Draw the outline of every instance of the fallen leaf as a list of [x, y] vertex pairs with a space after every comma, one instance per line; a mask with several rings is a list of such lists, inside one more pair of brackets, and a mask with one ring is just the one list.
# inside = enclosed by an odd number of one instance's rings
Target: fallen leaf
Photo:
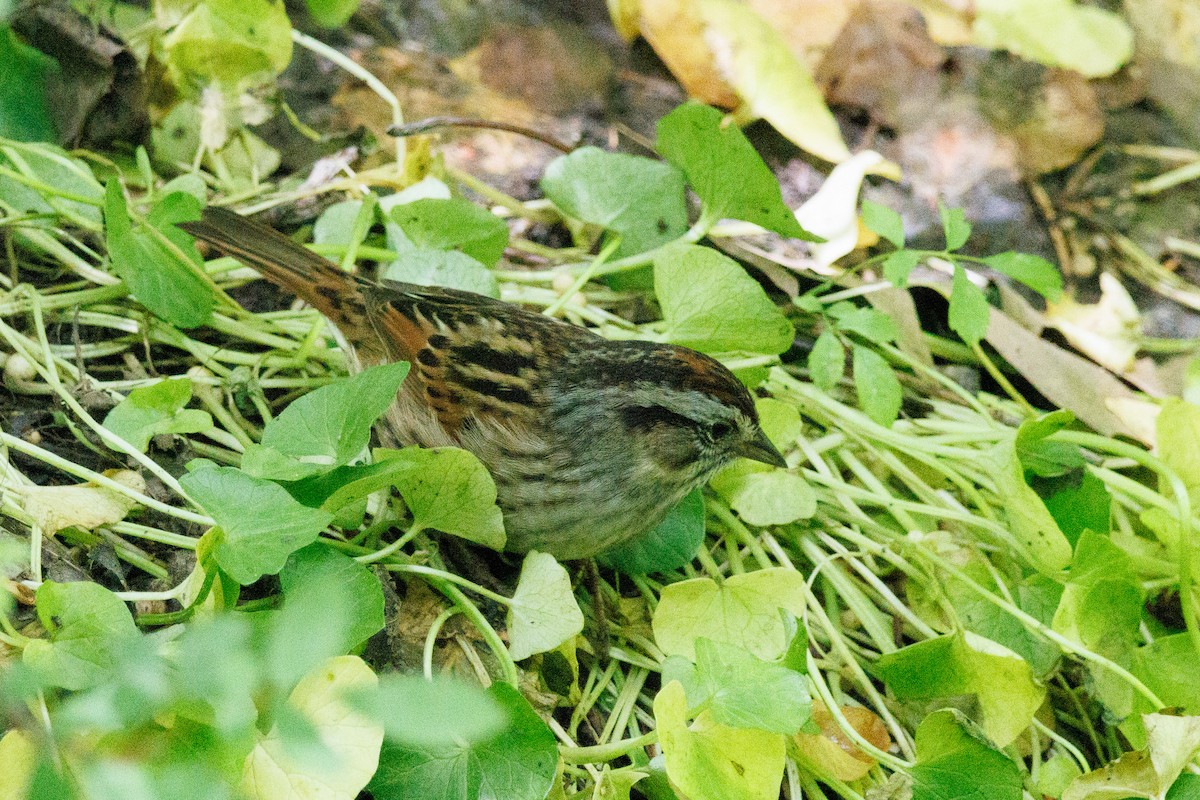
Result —
[[1100, 275], [1101, 298], [1097, 304], [1081, 304], [1066, 296], [1057, 302], [1047, 304], [1046, 321], [1058, 329], [1072, 345], [1102, 366], [1119, 375], [1129, 370], [1133, 365], [1142, 331], [1141, 319], [1137, 307], [1128, 292], [1117, 278], [1106, 272]]
[[[68, 486], [25, 486], [21, 491], [25, 498], [24, 509], [45, 534], [49, 535], [68, 527], [79, 527], [88, 530], [121, 521], [136, 504], [135, 500], [113, 489], [92, 483]], [[105, 476], [138, 493], [144, 493], [146, 489], [145, 481], [138, 473], [127, 470], [107, 470]]]

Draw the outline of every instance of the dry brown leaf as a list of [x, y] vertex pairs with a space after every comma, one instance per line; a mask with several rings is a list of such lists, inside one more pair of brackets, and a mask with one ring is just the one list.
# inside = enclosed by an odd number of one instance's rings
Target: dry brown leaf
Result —
[[[821, 700], [813, 699], [813, 720], [822, 731], [818, 734], [798, 733], [794, 738], [797, 748], [811, 760], [826, 770], [834, 777], [843, 781], [853, 781], [861, 779], [875, 766], [876, 760], [862, 751], [838, 725], [833, 716]], [[840, 711], [852, 728], [867, 741], [878, 749], [886, 751], [891, 743], [885, 724], [875, 713], [864, 707], [846, 705], [840, 707]]]
[[866, 0], [748, 0], [748, 5], [777, 31], [796, 57], [814, 70], [838, 36], [851, 16]]
[[1011, 365], [1043, 395], [1056, 406], [1071, 410], [1078, 419], [1106, 436], [1122, 434], [1143, 440], [1141, 431], [1111, 411], [1108, 403], [1114, 399], [1131, 399], [1136, 395], [1121, 381], [1102, 367], [1082, 357], [1038, 337], [996, 309], [991, 309], [986, 340]]

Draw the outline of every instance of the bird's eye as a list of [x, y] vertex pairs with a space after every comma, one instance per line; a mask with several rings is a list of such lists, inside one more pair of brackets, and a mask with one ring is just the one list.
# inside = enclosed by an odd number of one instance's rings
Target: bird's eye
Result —
[[712, 426], [711, 431], [712, 437], [715, 439], [721, 439], [725, 437], [730, 433], [732, 429], [731, 425], [724, 423], [717, 423]]

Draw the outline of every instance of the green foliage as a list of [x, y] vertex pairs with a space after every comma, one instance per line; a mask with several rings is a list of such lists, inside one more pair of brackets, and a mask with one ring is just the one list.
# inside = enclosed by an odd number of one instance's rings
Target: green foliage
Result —
[[146, 452], [150, 440], [155, 436], [164, 434], [204, 432], [213, 428], [213, 421], [208, 412], [196, 409], [184, 409], [192, 396], [192, 382], [186, 379], [171, 379], [146, 387], [135, 389], [120, 403], [107, 414], [103, 423], [105, 427], [142, 452]]
[[682, 171], [704, 205], [704, 213], [712, 220], [729, 217], [754, 223], [785, 236], [811, 241], [820, 240], [800, 227], [791, 210], [783, 202], [778, 182], [737, 125], [723, 125], [721, 111], [690, 101], [659, 120], [657, 149], [666, 160]]
[[475, 742], [461, 740], [429, 745], [388, 742], [380, 753], [379, 768], [367, 789], [379, 800], [397, 800], [419, 797], [441, 800], [467, 800], [486, 797], [516, 800], [543, 800], [554, 782], [558, 757], [555, 736], [520, 694], [508, 684], [495, 683], [486, 691], [508, 718], [508, 727], [498, 735]]
[[311, 16], [318, 25], [328, 29], [334, 29], [342, 27], [353, 16], [359, 5], [359, 0], [306, 0], [306, 5]]
[[647, 251], [682, 236], [687, 227], [683, 177], [679, 170], [669, 164], [637, 156], [605, 152], [593, 147], [584, 147], [557, 159], [547, 166], [541, 185], [545, 195], [569, 216], [611, 231], [622, 238], [615, 257], [632, 255]]
[[677, 680], [684, 686], [690, 708], [705, 708], [715, 722], [729, 727], [757, 729], [782, 734], [796, 734], [811, 718], [811, 702], [807, 684], [802, 674], [779, 664], [760, 659], [740, 648], [699, 637], [696, 641], [696, 661], [694, 665], [680, 656], [673, 656], [664, 663], [664, 681]]
[[0, 137], [15, 139], [21, 141], [53, 141], [56, 137], [54, 121], [50, 114], [44, 89], [46, 80], [58, 68], [53, 60], [20, 41], [9, 26], [0, 22], [0, 80]]
[[861, 207], [862, 219], [864, 224], [881, 237], [891, 243], [899, 250], [905, 247], [905, 234], [902, 220], [899, 214], [890, 208], [870, 201], [864, 201]]
[[473, 203], [457, 198], [444, 199], [426, 198], [396, 206], [390, 213], [390, 218], [396, 223], [414, 247], [446, 251], [457, 251], [474, 259], [487, 267], [493, 267], [502, 255], [508, 242], [508, 228], [504, 221]]
[[161, 4], [159, 15], [181, 15], [161, 42], [176, 85], [196, 92], [207, 83], [215, 81], [229, 88], [241, 87], [250, 82], [268, 80], [283, 71], [290, 61], [292, 53], [291, 26], [282, 2], [275, 0], [204, 0], [194, 3], [172, 0]]
[[139, 635], [128, 610], [120, 600], [97, 584], [87, 582], [61, 583], [47, 581], [37, 590], [38, 617], [52, 636], [49, 641], [39, 639], [30, 641], [23, 651], [24, 663], [33, 669], [43, 684], [73, 690], [89, 689], [104, 682], [121, 660], [121, 655], [131, 640]]
[[783, 352], [790, 346], [794, 335], [793, 327], [755, 281], [734, 261], [712, 249], [697, 246], [681, 245], [662, 250], [655, 260], [654, 286], [666, 323], [664, 340], [708, 352], [745, 351], [772, 354]]
[[598, 555], [597, 561], [604, 566], [615, 569], [627, 575], [641, 575], [674, 570], [691, 561], [703, 542], [705, 534], [705, 512], [702, 489], [696, 489], [679, 502], [653, 530]]
[[995, 643], [971, 633], [963, 633], [924, 641], [882, 656], [876, 664], [876, 669], [898, 700], [905, 701], [973, 695], [978, 703], [978, 723], [990, 739], [999, 747], [1006, 747], [1029, 726], [1034, 714], [1044, 701], [1046, 690], [1036, 679], [1027, 661]]
[[991, 747], [971, 730], [968, 723], [955, 711], [947, 709], [932, 713], [921, 722], [916, 734], [917, 764], [911, 771], [913, 800], [937, 800], [954, 797], [985, 797], [995, 800], [1016, 800], [1022, 796], [1022, 779], [1016, 764], [1005, 755]]
[[282, 568], [291, 553], [315, 541], [319, 533], [333, 521], [332, 512], [302, 505], [277, 483], [252, 476], [232, 467], [203, 466], [181, 478], [181, 485], [217, 522], [215, 558], [222, 569], [241, 584], [249, 584], [265, 574], [275, 574]]
[[131, 292], [145, 307], [168, 323], [187, 329], [207, 324], [218, 301], [211, 285], [202, 272], [202, 261], [191, 237], [174, 224], [199, 219], [200, 205], [193, 196], [183, 193], [167, 195], [155, 204], [144, 221], [131, 221], [119, 183], [111, 180], [105, 194], [104, 207], [107, 241], [114, 271], [127, 283]]

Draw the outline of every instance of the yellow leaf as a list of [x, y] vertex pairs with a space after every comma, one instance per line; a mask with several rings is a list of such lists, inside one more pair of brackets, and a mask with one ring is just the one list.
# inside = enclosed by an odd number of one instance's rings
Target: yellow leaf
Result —
[[[24, 496], [24, 510], [47, 535], [72, 526], [89, 529], [121, 521], [136, 504], [134, 500], [115, 490], [92, 483], [66, 486], [25, 486], [21, 491]], [[145, 480], [137, 473], [127, 470], [108, 470], [106, 476], [138, 493], [144, 493], [146, 488]]]
[[1048, 304], [1046, 318], [1049, 324], [1057, 328], [1072, 345], [1102, 366], [1117, 374], [1123, 374], [1133, 366], [1142, 329], [1140, 315], [1134, 302], [1119, 280], [1107, 272], [1100, 276], [1101, 298], [1097, 304], [1081, 304], [1066, 296], [1058, 302]]
[[36, 747], [22, 731], [12, 729], [0, 739], [0, 800], [25, 800], [36, 764]]
[[246, 797], [258, 800], [354, 800], [376, 771], [383, 735], [382, 726], [349, 709], [340, 699], [346, 691], [377, 686], [375, 673], [358, 656], [342, 656], [331, 659], [301, 679], [289, 696], [288, 703], [307, 718], [324, 744], [335, 755], [336, 763], [332, 767], [298, 762], [289, 755], [276, 728], [262, 736], [244, 763], [239, 790]]
[[765, 119], [782, 134], [803, 149], [831, 162], [838, 163], [851, 157], [835, 120], [829, 110], [806, 65], [796, 57], [780, 34], [760, 16], [744, 4], [733, 0], [696, 0], [696, 9], [704, 26], [704, 38], [719, 72], [741, 97], [743, 108], [739, 116]]

